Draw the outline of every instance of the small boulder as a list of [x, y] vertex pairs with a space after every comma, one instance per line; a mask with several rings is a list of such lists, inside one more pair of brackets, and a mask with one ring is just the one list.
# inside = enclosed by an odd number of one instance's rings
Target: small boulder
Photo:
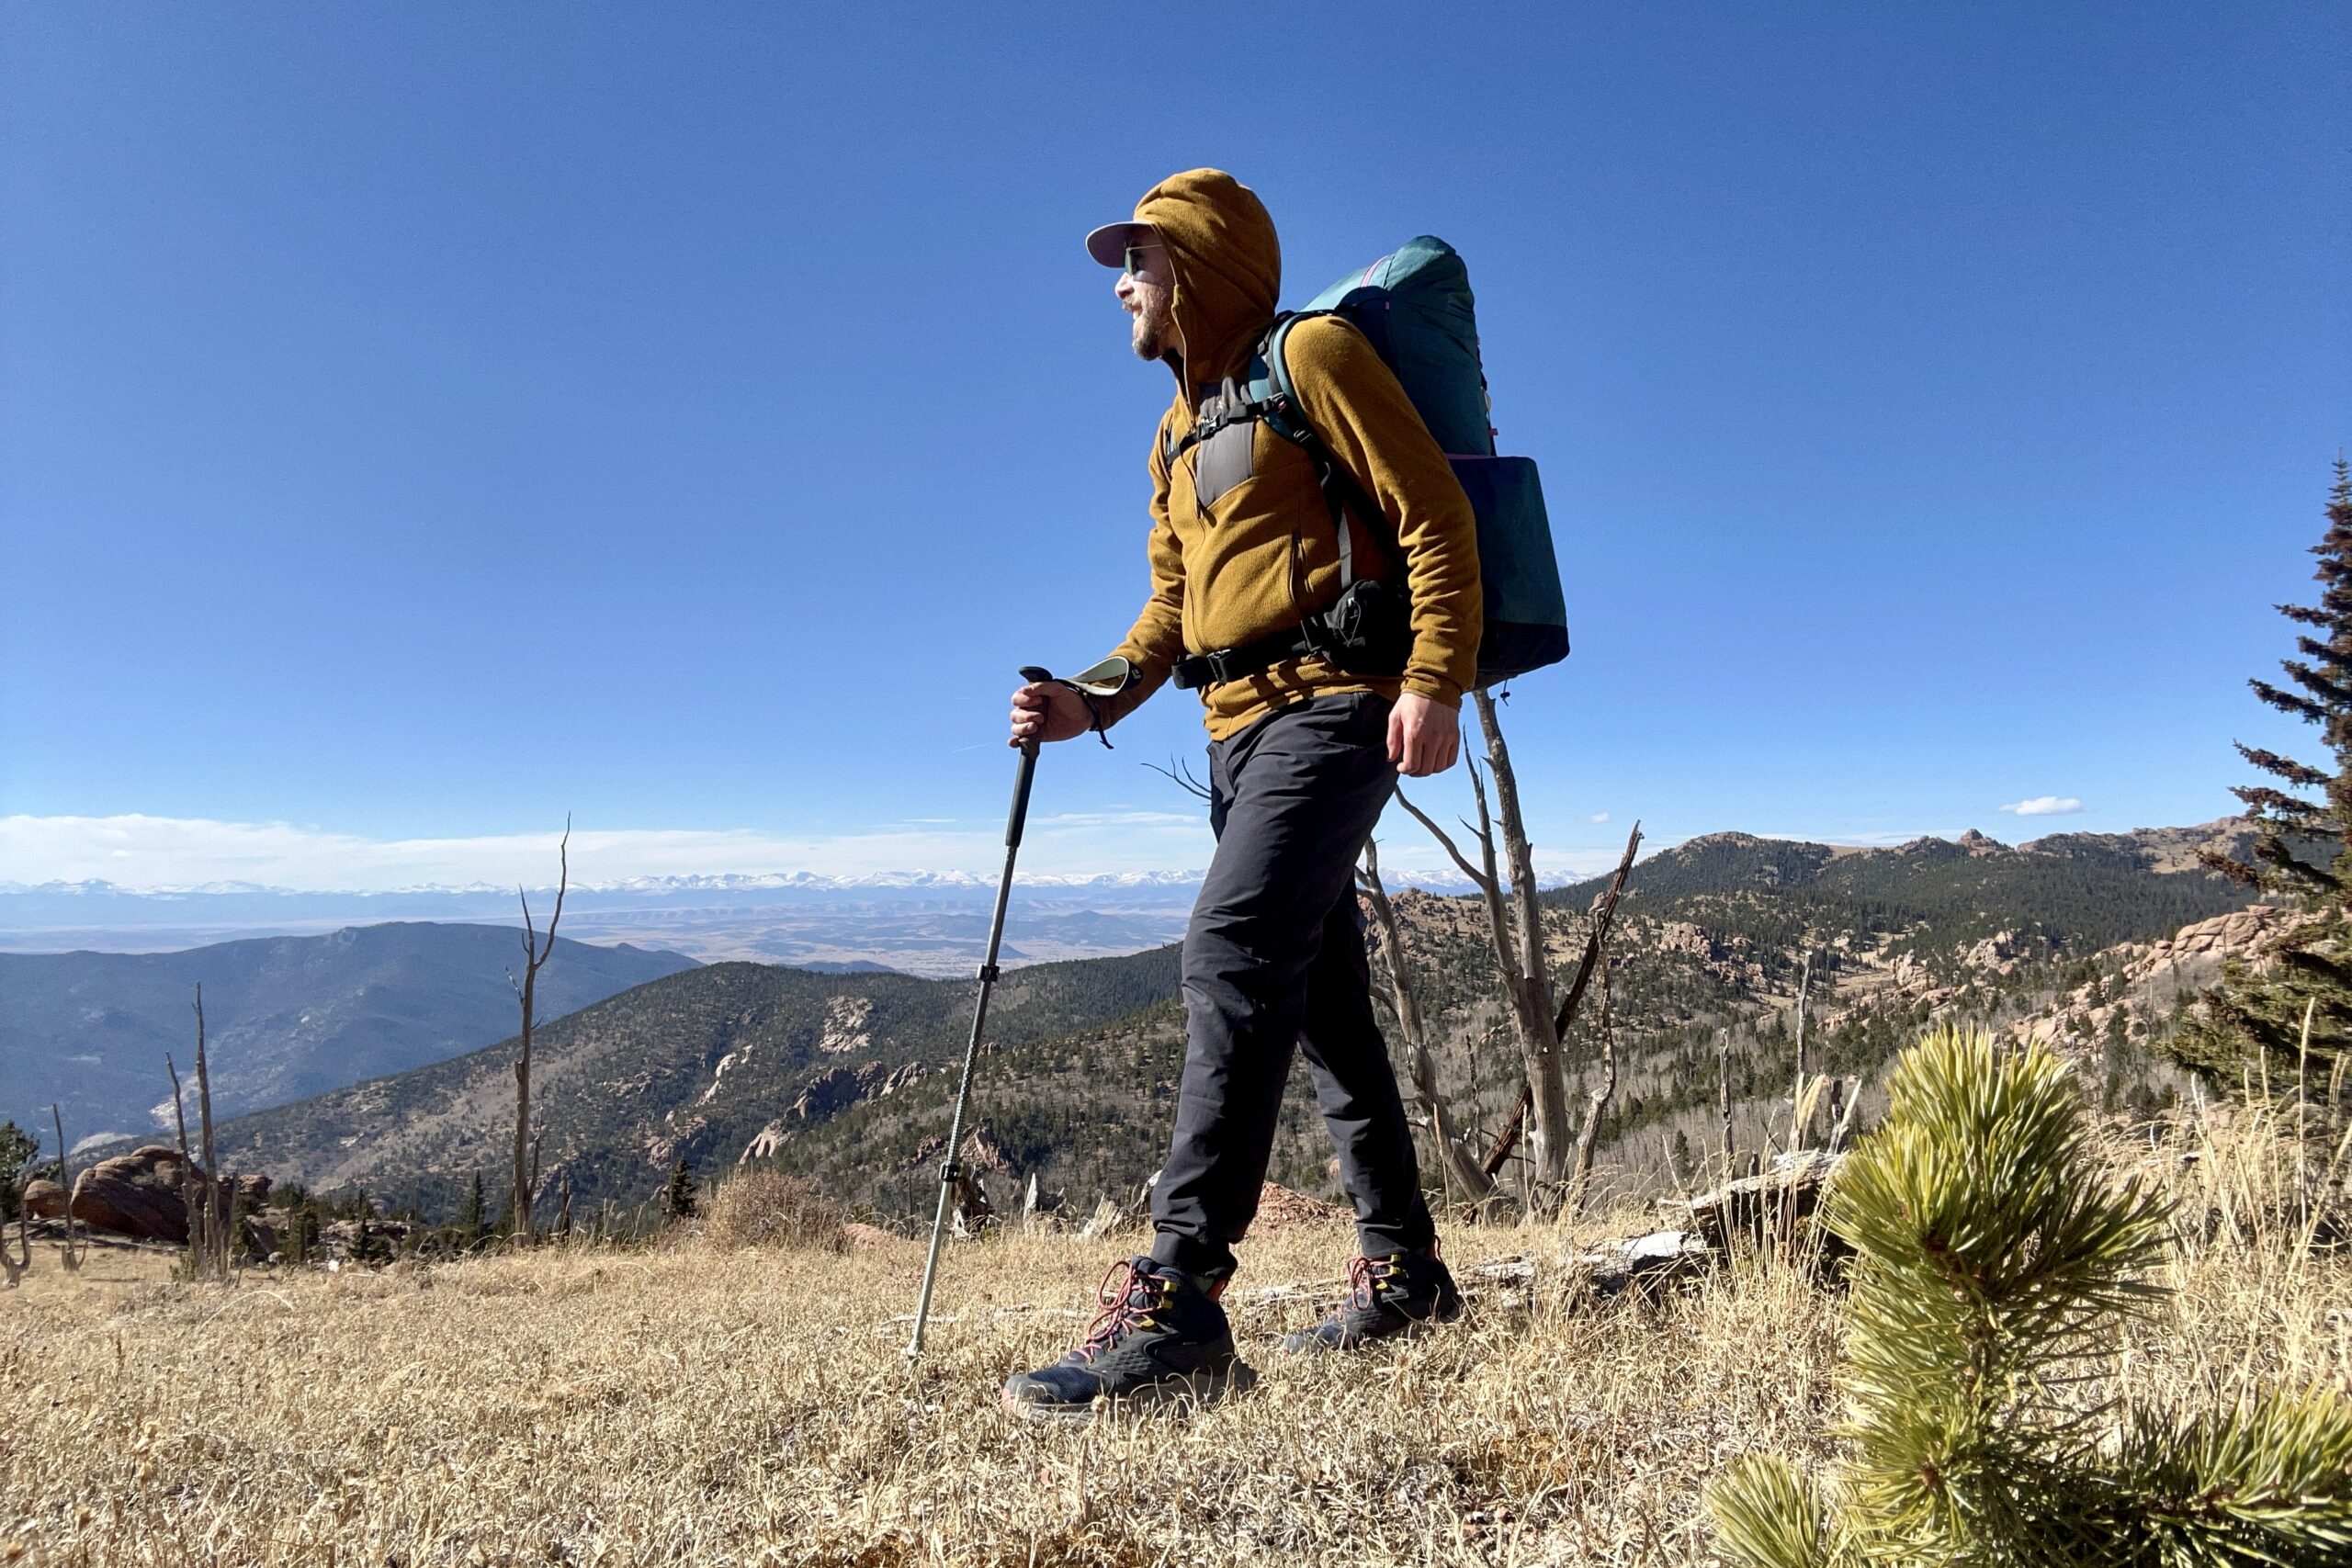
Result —
[[25, 1188], [21, 1197], [21, 1206], [29, 1219], [54, 1219], [63, 1217], [66, 1212], [68, 1196], [65, 1189], [58, 1182], [43, 1179], [31, 1181]]
[[190, 1168], [174, 1148], [150, 1145], [102, 1161], [79, 1175], [70, 1201], [73, 1217], [96, 1228], [142, 1238], [184, 1245], [188, 1237], [188, 1216], [181, 1188]]

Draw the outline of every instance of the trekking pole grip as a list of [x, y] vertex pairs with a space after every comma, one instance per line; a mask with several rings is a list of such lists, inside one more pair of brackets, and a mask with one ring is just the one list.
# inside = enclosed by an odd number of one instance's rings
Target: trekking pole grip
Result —
[[[1040, 743], [1033, 739], [1021, 746], [1021, 756], [1008, 822], [1006, 842], [1008, 849], [1017, 848], [1022, 841]], [[1023, 666], [1017, 671], [1025, 682], [1037, 683], [1051, 682], [1055, 677], [1044, 667]]]

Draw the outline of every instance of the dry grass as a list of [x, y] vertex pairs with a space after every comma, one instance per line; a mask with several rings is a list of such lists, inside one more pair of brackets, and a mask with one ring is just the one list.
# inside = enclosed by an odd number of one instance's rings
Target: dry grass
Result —
[[[1817, 1457], [1831, 1412], [1836, 1306], [1790, 1269], [1749, 1265], [1666, 1303], [1574, 1306], [1556, 1269], [1520, 1303], [1489, 1293], [1464, 1327], [1384, 1355], [1285, 1366], [1265, 1341], [1316, 1313], [1306, 1303], [1252, 1303], [1265, 1285], [1336, 1276], [1350, 1247], [1344, 1227], [1292, 1228], [1250, 1244], [1230, 1305], [1264, 1380], [1253, 1396], [1193, 1415], [1042, 1428], [1002, 1415], [994, 1391], [1006, 1373], [1056, 1356], [1082, 1326], [1089, 1291], [1115, 1246], [1018, 1234], [958, 1247], [947, 1261], [928, 1358], [911, 1381], [900, 1354], [922, 1255], [911, 1241], [842, 1254], [689, 1246], [631, 1253], [564, 1251], [365, 1274], [249, 1277], [234, 1287], [172, 1284], [153, 1259], [100, 1258], [77, 1280], [48, 1265], [0, 1302], [0, 1371], [16, 1427], [0, 1507], [0, 1560], [79, 1564], [247, 1563], [1203, 1564], [1696, 1562], [1709, 1560], [1699, 1489], [1735, 1452], [1759, 1446]], [[2120, 1379], [2143, 1394], [2226, 1400], [2254, 1380], [2352, 1383], [2352, 1269], [2254, 1224], [2192, 1244], [2169, 1269], [2175, 1312], [2133, 1332]], [[2225, 1186], [2278, 1193], [2259, 1160], [2214, 1154], [2175, 1177], [2206, 1208]], [[1457, 1262], [1513, 1252], [1556, 1258], [1558, 1232], [1533, 1228], [1458, 1231], [1447, 1239]]]
[[847, 1250], [844, 1213], [807, 1180], [775, 1170], [753, 1170], [734, 1176], [720, 1184], [700, 1225], [702, 1237], [716, 1248], [792, 1247], [836, 1252]]

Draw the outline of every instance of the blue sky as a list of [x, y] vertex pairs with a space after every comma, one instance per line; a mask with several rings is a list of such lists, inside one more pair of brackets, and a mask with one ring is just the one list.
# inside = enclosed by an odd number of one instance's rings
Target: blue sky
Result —
[[[1658, 842], [1720, 829], [1867, 841], [1978, 826], [2001, 837], [2202, 820], [2230, 809], [2233, 738], [2291, 742], [2243, 690], [2288, 647], [2271, 604], [2302, 592], [2331, 461], [2352, 430], [2352, 13], [2339, 6], [1329, 6], [1046, 9], [862, 6], [853, 14], [714, 6], [9, 6], [0, 30], [0, 879], [94, 874], [137, 886], [234, 877], [322, 886], [516, 875], [568, 810], [594, 839], [583, 874], [989, 866], [1011, 767], [997, 741], [1014, 665], [1086, 663], [1115, 642], [1141, 599], [1145, 448], [1167, 380], [1125, 355], [1124, 318], [1077, 240], [1174, 168], [1222, 165], [1260, 190], [1282, 228], [1292, 301], [1419, 231], [1445, 235], [1471, 262], [1502, 446], [1543, 462], [1577, 646], [1569, 664], [1519, 682], [1507, 711], [1537, 840], [1555, 868], [1604, 860], [1637, 815]], [[1170, 692], [1099, 746], [1057, 748], [1041, 777], [1035, 863], [1060, 872], [1202, 864], [1208, 841], [1188, 800], [1142, 765], [1198, 752], [1197, 709]], [[2041, 796], [2083, 808], [2031, 820], [2001, 808]], [[1459, 773], [1419, 791], [1431, 806], [1467, 803]], [[1400, 818], [1391, 858], [1432, 858]]]

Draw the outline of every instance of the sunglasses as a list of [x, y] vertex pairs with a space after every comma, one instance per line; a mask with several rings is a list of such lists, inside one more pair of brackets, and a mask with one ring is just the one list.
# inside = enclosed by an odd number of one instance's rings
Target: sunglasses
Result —
[[1147, 253], [1163, 248], [1156, 242], [1129, 246], [1125, 249], [1123, 271], [1125, 276], [1137, 277], [1143, 273], [1147, 265]]

